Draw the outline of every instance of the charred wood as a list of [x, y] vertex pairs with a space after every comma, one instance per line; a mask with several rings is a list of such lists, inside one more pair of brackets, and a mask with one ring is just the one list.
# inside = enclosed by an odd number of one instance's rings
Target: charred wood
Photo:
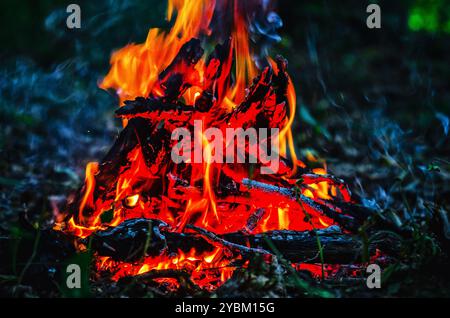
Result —
[[[323, 250], [324, 262], [330, 264], [341, 264], [361, 261], [364, 245], [360, 238], [342, 232], [336, 225], [324, 230], [302, 232], [283, 230], [250, 235], [240, 232], [218, 235], [196, 227], [196, 233], [188, 232], [183, 233], [171, 232], [165, 223], [157, 220], [143, 219], [130, 219], [115, 227], [94, 233], [90, 238], [84, 239], [84, 243], [92, 238], [92, 247], [100, 256], [109, 256], [116, 260], [134, 261], [145, 255], [159, 255], [164, 252], [176, 253], [180, 250], [186, 253], [194, 246], [198, 252], [212, 252], [218, 243], [233, 252], [242, 251], [244, 255], [265, 254], [276, 255], [272, 250], [273, 245], [280, 252], [282, 257], [291, 262], [320, 263], [319, 251], [317, 243], [317, 236], [319, 237]], [[386, 241], [378, 240], [369, 246], [369, 251], [373, 252], [377, 248], [384, 248], [392, 243], [392, 238]], [[248, 247], [244, 251], [241, 247]], [[147, 245], [147, 250], [143, 250]]]

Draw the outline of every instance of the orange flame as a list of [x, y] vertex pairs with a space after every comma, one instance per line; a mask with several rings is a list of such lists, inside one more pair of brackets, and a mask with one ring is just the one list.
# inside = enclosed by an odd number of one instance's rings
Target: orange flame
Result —
[[[162, 186], [168, 188], [167, 194], [150, 196], [140, 191], [151, 189], [155, 182], [170, 171], [161, 171], [147, 165], [141, 147], [136, 147], [127, 154], [128, 165], [120, 169], [116, 183], [110, 185], [112, 195], [101, 198], [94, 195], [99, 167], [98, 163], [89, 163], [86, 168], [86, 177], [77, 217], [72, 216], [66, 224], [66, 230], [83, 239], [95, 231], [110, 226], [116, 226], [125, 220], [142, 217], [159, 219], [167, 223], [176, 231], [183, 231], [186, 225], [191, 223], [213, 231], [218, 234], [240, 231], [246, 226], [250, 215], [256, 213], [258, 207], [264, 207], [265, 211], [258, 223], [248, 231], [254, 233], [283, 229], [300, 231], [327, 227], [333, 224], [333, 220], [308, 207], [299, 207], [298, 203], [275, 194], [271, 195], [256, 189], [249, 189], [246, 196], [237, 197], [229, 196], [225, 198], [215, 192], [221, 176], [226, 168], [217, 166], [207, 155], [203, 164], [189, 163], [190, 177], [183, 186], [183, 194], [177, 194], [176, 181]], [[160, 75], [172, 62], [183, 45], [192, 39], [211, 34], [210, 26], [216, 5], [216, 0], [168, 0], [167, 19], [174, 24], [169, 31], [150, 29], [145, 42], [141, 44], [130, 44], [112, 54], [110, 70], [101, 83], [100, 88], [114, 90], [120, 98], [120, 105], [137, 97], [164, 96], [164, 88]], [[219, 66], [213, 61], [209, 65], [204, 55], [189, 75], [191, 85], [183, 92], [181, 98], [186, 106], [194, 106], [208, 87], [214, 94], [213, 107], [229, 114], [245, 100], [248, 88], [260, 71], [255, 65], [249, 40], [249, 28], [244, 14], [238, 10], [238, 0], [232, 0], [233, 25], [228, 53], [221, 66], [223, 72], [215, 79], [215, 71]], [[235, 269], [230, 264], [233, 259], [221, 247], [201, 254], [194, 249], [186, 253], [180, 250], [176, 255], [161, 255], [157, 257], [147, 257], [140, 263], [117, 262], [107, 257], [97, 257], [97, 269], [114, 271], [114, 279], [129, 275], [139, 275], [153, 270], [172, 269], [186, 269], [192, 274], [192, 280], [201, 286], [211, 288], [213, 282], [216, 287], [226, 281]], [[290, 182], [287, 177], [294, 175], [298, 167], [304, 168], [305, 164], [297, 159], [292, 130], [296, 109], [296, 93], [292, 80], [288, 78], [285, 100], [281, 105], [286, 108], [280, 116], [280, 151], [282, 156], [290, 155], [294, 165], [287, 175], [283, 176], [283, 181]], [[312, 181], [300, 189], [303, 195], [312, 199], [330, 200], [340, 192], [346, 200], [350, 200], [348, 193], [322, 178], [316, 182]], [[238, 179], [252, 174], [234, 167], [227, 170], [227, 177]], [[205, 154], [211, 154], [212, 144], [201, 134], [201, 144]], [[305, 221], [299, 213], [302, 209], [313, 217], [311, 223]], [[276, 62], [267, 58], [275, 74], [279, 72]], [[319, 175], [327, 174], [325, 167], [312, 170]], [[213, 117], [203, 120], [214, 127]], [[265, 102], [275, 104], [273, 94]], [[105, 212], [112, 212], [112, 218], [103, 218]], [[312, 154], [308, 154], [309, 161], [316, 160]], [[164, 282], [175, 283], [169, 279]]]
[[179, 0], [168, 0], [167, 19], [171, 20], [176, 12], [178, 13], [173, 26], [168, 33], [156, 28], [150, 29], [144, 44], [131, 44], [115, 52], [111, 58], [111, 69], [99, 86], [104, 89], [114, 89], [117, 93], [120, 99], [121, 104], [126, 100], [135, 98], [139, 96], [148, 96], [153, 90], [158, 79], [158, 75], [169, 65], [183, 45], [192, 38], [196, 37], [201, 33], [209, 33], [209, 25], [211, 21], [215, 5], [215, 0], [205, 0], [187, 1]]

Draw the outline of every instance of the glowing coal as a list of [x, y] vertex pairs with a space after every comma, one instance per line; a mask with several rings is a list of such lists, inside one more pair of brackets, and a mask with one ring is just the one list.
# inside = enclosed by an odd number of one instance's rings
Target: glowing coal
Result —
[[[318, 233], [328, 240], [329, 261], [336, 262], [335, 255], [351, 255], [359, 245], [350, 238], [343, 238], [344, 232], [355, 231], [367, 215], [352, 212], [350, 193], [343, 181], [328, 175], [325, 168], [308, 169], [296, 156], [291, 128], [295, 117], [296, 101], [295, 90], [287, 72], [287, 61], [278, 55], [275, 59], [258, 56], [258, 68], [249, 37], [250, 16], [248, 2], [203, 0], [195, 1], [169, 0], [167, 16], [174, 21], [169, 32], [151, 28], [144, 44], [130, 44], [112, 55], [110, 71], [101, 84], [102, 88], [116, 90], [122, 105], [115, 113], [123, 120], [124, 128], [109, 152], [101, 162], [87, 164], [85, 184], [69, 203], [63, 220], [54, 227], [74, 236], [77, 248], [84, 250], [92, 239], [96, 255], [96, 270], [109, 272], [112, 278], [180, 270], [188, 275], [195, 284], [208, 289], [214, 289], [230, 278], [236, 267], [247, 267], [253, 254], [263, 255], [268, 262], [274, 255], [259, 234], [279, 242], [279, 248], [297, 262], [319, 262], [317, 247]], [[219, 44], [210, 28], [218, 17], [224, 15], [233, 20]], [[158, 281], [177, 285], [172, 276], [154, 276]], [[212, 40], [216, 47], [206, 53], [204, 49]]]

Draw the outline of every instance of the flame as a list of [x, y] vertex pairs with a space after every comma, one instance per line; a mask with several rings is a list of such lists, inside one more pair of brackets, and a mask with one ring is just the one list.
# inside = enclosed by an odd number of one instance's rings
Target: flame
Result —
[[[201, 144], [203, 163], [188, 162], [184, 167], [169, 167], [165, 157], [157, 157], [155, 164], [147, 163], [140, 145], [128, 151], [124, 166], [117, 171], [117, 181], [100, 185], [103, 196], [96, 192], [98, 181], [97, 176], [102, 168], [98, 163], [89, 163], [86, 168], [86, 177], [77, 215], [72, 215], [64, 226], [57, 227], [84, 239], [97, 230], [116, 226], [125, 220], [142, 217], [158, 219], [167, 223], [173, 231], [183, 232], [187, 224], [196, 225], [219, 234], [241, 231], [245, 229], [254, 234], [275, 230], [294, 230], [299, 231], [324, 228], [334, 224], [333, 220], [310, 207], [306, 207], [285, 197], [255, 189], [244, 189], [236, 187], [233, 191], [247, 191], [241, 196], [216, 192], [223, 175], [238, 185], [243, 178], [249, 178], [254, 172], [240, 167], [229, 167], [213, 162], [211, 152], [213, 145], [204, 134], [200, 132], [200, 139], [191, 142]], [[191, 69], [184, 65], [169, 69], [180, 49], [193, 38], [200, 38], [211, 34], [210, 27], [216, 7], [216, 0], [168, 0], [167, 18], [172, 24], [171, 30], [150, 29], [145, 42], [141, 44], [130, 44], [112, 54], [110, 70], [100, 84], [101, 88], [114, 90], [119, 97], [121, 106], [128, 100], [142, 97], [165, 98], [165, 82], [172, 73], [186, 74], [189, 85], [180, 92], [179, 100], [185, 105], [195, 107], [206, 93], [212, 94], [211, 112], [194, 115], [209, 127], [216, 127], [217, 114], [231, 114], [246, 98], [255, 78], [262, 83], [264, 71], [257, 69], [249, 39], [248, 17], [238, 8], [239, 0], [230, 0], [233, 25], [230, 32], [231, 37], [222, 61], [208, 60], [205, 53]], [[232, 263], [240, 257], [231, 256], [220, 246], [211, 251], [199, 253], [195, 248], [187, 252], [180, 250], [174, 255], [165, 254], [155, 257], [146, 257], [138, 263], [117, 262], [108, 257], [96, 257], [96, 266], [99, 271], [106, 270], [113, 272], [113, 279], [131, 275], [141, 275], [154, 270], [181, 269], [188, 271], [196, 284], [207, 289], [217, 287], [230, 278], [235, 269]], [[265, 103], [272, 109], [277, 119], [273, 125], [280, 129], [280, 154], [285, 157], [289, 155], [294, 167], [284, 167], [283, 186], [287, 183], [294, 185], [289, 178], [295, 175], [298, 168], [306, 168], [305, 164], [297, 159], [292, 130], [296, 109], [296, 93], [291, 78], [287, 77], [287, 84], [282, 103], [278, 105], [274, 91], [269, 90], [260, 102]], [[351, 198], [346, 189], [333, 184], [326, 177], [327, 171], [325, 166], [311, 170], [316, 174], [325, 178], [305, 182], [300, 188], [303, 195], [314, 200], [330, 200], [340, 195], [348, 202]], [[241, 120], [229, 116], [227, 122], [218, 128], [223, 130], [230, 126], [243, 127], [256, 117], [259, 104], [251, 103], [248, 117]], [[281, 74], [276, 62], [268, 57], [268, 63], [275, 74]], [[261, 219], [253, 227], [247, 226], [251, 215]], [[182, 169], [188, 170], [189, 178], [178, 180]], [[163, 278], [157, 281], [176, 286], [175, 280]], [[306, 158], [312, 163], [319, 160], [309, 151]], [[304, 220], [304, 212], [312, 216], [310, 223]], [[154, 193], [156, 188], [165, 190], [162, 194]], [[259, 215], [258, 207], [264, 207], [264, 213]], [[168, 125], [175, 125], [171, 116]], [[273, 185], [280, 185], [276, 181], [270, 180]], [[165, 177], [169, 175], [174, 176], [167, 181]], [[219, 66], [222, 72], [216, 76]], [[123, 124], [127, 126], [127, 119], [123, 119]], [[104, 217], [107, 213], [113, 216], [108, 218]]]
[[278, 217], [279, 229], [282, 230], [289, 229], [289, 222], [290, 224], [289, 217], [289, 205], [285, 205], [287, 206], [283, 208], [279, 207], [278, 208]]
[[[216, 202], [214, 192], [211, 184], [212, 172], [212, 167], [211, 148], [210, 144], [207, 138], [203, 134], [202, 141], [205, 149], [204, 154], [206, 154], [205, 162], [204, 177], [204, 197], [207, 197], [215, 217], [218, 222], [220, 221], [217, 211]], [[203, 223], [206, 227], [208, 225], [207, 216], [205, 212], [204, 216]]]
[[111, 69], [99, 86], [104, 89], [114, 89], [117, 93], [120, 99], [121, 106], [125, 100], [133, 99], [139, 96], [148, 96], [152, 91], [157, 83], [158, 76], [170, 63], [174, 58], [183, 44], [202, 33], [210, 33], [209, 27], [215, 7], [215, 0], [205, 0], [187, 1], [179, 0], [168, 0], [167, 20], [171, 21], [177, 11], [177, 15], [173, 26], [168, 33], [155, 27], [149, 30], [145, 43], [141, 44], [131, 44], [115, 52], [110, 59]]
[[248, 87], [249, 82], [258, 74], [252, 58], [249, 45], [249, 36], [247, 26], [244, 18], [237, 9], [237, 0], [234, 3], [234, 23], [235, 27], [232, 33], [233, 45], [235, 52], [235, 57], [236, 65], [235, 69], [236, 79], [236, 84], [227, 94], [227, 99], [236, 104], [240, 103], [244, 99], [245, 88]]
[[134, 194], [136, 195], [132, 195], [125, 198], [125, 202], [126, 206], [131, 207], [135, 207], [139, 201], [139, 194]]
[[228, 280], [237, 267], [231, 265], [229, 260], [224, 253], [222, 247], [216, 247], [213, 251], [205, 253], [199, 254], [194, 248], [187, 252], [178, 249], [176, 256], [163, 255], [156, 257], [147, 257], [140, 263], [125, 263], [115, 261], [108, 257], [98, 257], [96, 265], [99, 270], [105, 270], [114, 272], [113, 280], [117, 280], [123, 277], [128, 276], [141, 275], [154, 270], [189, 270], [191, 273], [191, 280], [195, 283], [203, 287], [209, 291], [218, 287]]
[[91, 162], [87, 164], [86, 169], [85, 187], [84, 195], [81, 201], [79, 208], [79, 216], [81, 220], [83, 217], [83, 212], [86, 206], [91, 207], [92, 209], [93, 205], [92, 196], [94, 188], [95, 182], [94, 174], [98, 172], [98, 163], [96, 162]]

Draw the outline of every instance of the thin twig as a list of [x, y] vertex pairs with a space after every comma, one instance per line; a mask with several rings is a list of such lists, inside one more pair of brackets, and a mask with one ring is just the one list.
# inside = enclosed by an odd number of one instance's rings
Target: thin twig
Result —
[[207, 241], [214, 245], [219, 244], [226, 247], [231, 250], [238, 252], [242, 254], [257, 254], [268, 255], [275, 256], [267, 251], [263, 249], [259, 248], [254, 248], [248, 247], [238, 244], [227, 241], [219, 237], [215, 234], [209, 231], [191, 224], [187, 224], [186, 228], [191, 229], [203, 236]]

